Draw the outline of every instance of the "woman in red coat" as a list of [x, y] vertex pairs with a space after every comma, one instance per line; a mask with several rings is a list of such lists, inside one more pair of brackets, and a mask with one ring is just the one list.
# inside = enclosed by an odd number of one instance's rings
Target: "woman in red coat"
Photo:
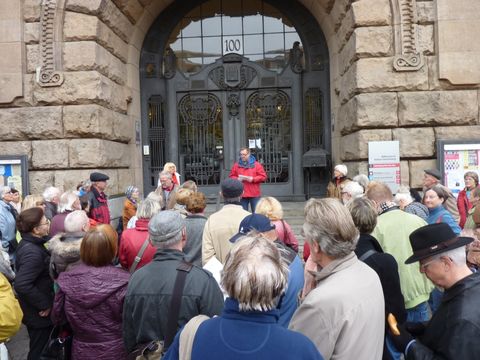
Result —
[[267, 177], [263, 167], [250, 152], [249, 148], [241, 148], [239, 161], [235, 163], [230, 172], [230, 178], [237, 179], [243, 183], [244, 187], [244, 192], [241, 199], [241, 203], [243, 208], [248, 211], [249, 203], [253, 214], [261, 195], [260, 184], [266, 181]]
[[460, 218], [459, 226], [463, 229], [467, 218], [469, 210], [473, 207], [469, 200], [470, 196], [470, 192], [474, 189], [479, 185], [479, 178], [477, 173], [473, 171], [469, 171], [464, 174], [465, 188], [461, 191], [459, 193], [457, 200], [457, 207], [459, 212]]

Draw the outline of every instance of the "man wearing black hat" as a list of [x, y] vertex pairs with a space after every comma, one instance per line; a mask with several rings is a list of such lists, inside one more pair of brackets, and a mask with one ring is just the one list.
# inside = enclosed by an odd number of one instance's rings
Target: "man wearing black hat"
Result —
[[104, 192], [107, 186], [107, 181], [110, 178], [105, 174], [98, 172], [94, 172], [90, 174], [90, 181], [92, 182], [92, 186], [88, 196], [90, 207], [89, 217], [99, 223], [110, 224], [110, 214], [108, 206], [108, 202], [106, 194]]
[[289, 273], [286, 290], [283, 296], [279, 301], [277, 307], [279, 311], [279, 317], [278, 324], [287, 328], [294, 313], [298, 306], [298, 298], [303, 288], [304, 280], [304, 272], [302, 262], [294, 250], [288, 247], [278, 239], [278, 235], [270, 219], [264, 215], [255, 213], [247, 216], [242, 220], [239, 226], [239, 232], [229, 240], [233, 244], [242, 237], [253, 231], [257, 232], [261, 236], [274, 243], [280, 251], [281, 255], [289, 269]]
[[211, 215], [205, 224], [202, 239], [202, 264], [205, 265], [214, 255], [220, 263], [224, 264], [231, 247], [229, 240], [238, 230], [240, 222], [250, 213], [242, 208], [240, 201], [244, 188], [242, 182], [235, 179], [227, 178], [221, 182], [221, 194], [224, 199], [224, 205], [222, 209]]
[[[478, 359], [480, 355], [480, 308], [477, 303], [480, 298], [480, 273], [473, 273], [466, 264], [466, 255], [465, 246], [474, 240], [464, 237], [457, 237], [448, 225], [444, 223], [438, 223], [425, 226], [418, 229], [409, 236], [413, 251], [413, 255], [406, 260], [407, 265], [418, 261], [420, 269], [436, 286], [444, 288], [445, 292], [440, 306], [426, 327], [420, 327], [410, 328], [411, 333], [406, 330], [404, 325], [398, 326], [401, 335], [391, 336], [397, 348], [405, 353], [407, 360], [416, 359]], [[417, 335], [416, 339], [411, 335]]]
[[424, 192], [437, 184], [441, 186], [444, 191], [448, 194], [448, 198], [445, 201], [443, 205], [451, 214], [457, 223], [459, 222], [460, 218], [456, 201], [456, 199], [450, 189], [444, 186], [441, 182], [442, 177], [440, 171], [437, 169], [424, 169], [423, 188], [423, 192]]

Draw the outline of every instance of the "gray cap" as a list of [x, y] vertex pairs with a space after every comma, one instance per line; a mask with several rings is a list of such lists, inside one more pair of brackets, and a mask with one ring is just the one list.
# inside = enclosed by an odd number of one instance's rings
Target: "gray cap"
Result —
[[428, 169], [424, 170], [424, 172], [429, 175], [432, 176], [438, 180], [441, 180], [441, 174], [439, 170], [437, 169]]
[[243, 193], [244, 189], [242, 182], [238, 180], [230, 178], [227, 178], [221, 182], [221, 189], [223, 197], [228, 199], [232, 199], [240, 197]]
[[166, 242], [173, 239], [180, 232], [185, 228], [185, 222], [181, 215], [177, 212], [170, 210], [166, 210], [160, 212], [156, 214], [150, 219], [148, 227], [149, 235], [150, 238], [153, 243], [159, 243]]

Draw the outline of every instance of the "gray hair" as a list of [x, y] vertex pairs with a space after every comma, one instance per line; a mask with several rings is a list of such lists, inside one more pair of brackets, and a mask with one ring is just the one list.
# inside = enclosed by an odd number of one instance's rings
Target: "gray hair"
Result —
[[354, 181], [349, 181], [344, 187], [342, 191], [348, 193], [353, 198], [357, 198], [362, 196], [364, 192], [364, 188], [358, 183]]
[[67, 191], [60, 196], [60, 199], [58, 207], [58, 211], [59, 213], [63, 213], [67, 211], [71, 211], [76, 209], [73, 209], [73, 204], [78, 200], [79, 202], [79, 197], [75, 191]]
[[165, 170], [161, 171], [159, 174], [159, 178], [163, 176], [168, 177], [170, 179], [172, 179], [173, 178], [171, 173], [169, 171]]
[[399, 187], [396, 194], [395, 193], [394, 199], [395, 203], [400, 204], [400, 203], [402, 200], [406, 202], [408, 204], [412, 202], [414, 200], [413, 199], [410, 193], [410, 189], [408, 186], [404, 185], [403, 185]]
[[360, 198], [354, 199], [346, 206], [350, 212], [353, 221], [358, 230], [362, 233], [370, 234], [374, 229], [377, 223], [377, 212], [375, 208], [375, 204], [370, 200], [364, 197]]
[[464, 246], [457, 248], [435, 255], [432, 260], [441, 258], [442, 257], [446, 257], [450, 258], [455, 265], [458, 266], [466, 265], [466, 248], [467, 247]]
[[149, 198], [147, 198], [138, 205], [138, 208], [136, 213], [137, 217], [137, 218], [150, 219], [161, 210], [161, 206], [159, 201]]
[[60, 189], [56, 187], [50, 186], [45, 189], [42, 195], [45, 201], [52, 201], [54, 197], [59, 196], [60, 196], [61, 192], [61, 190]]
[[367, 176], [363, 174], [359, 174], [359, 175], [354, 176], [352, 180], [360, 184], [364, 189], [364, 191], [366, 190], [370, 181], [368, 177], [369, 176]]
[[305, 207], [305, 222], [303, 226], [305, 237], [309, 242], [316, 242], [324, 253], [332, 258], [341, 258], [350, 254], [355, 249], [359, 237], [359, 233], [346, 207], [337, 199], [332, 198], [316, 199], [311, 198], [307, 203]]
[[238, 301], [240, 311], [267, 311], [276, 307], [278, 298], [284, 291], [287, 283], [288, 275], [288, 266], [274, 243], [260, 236], [253, 236], [250, 234], [237, 240], [227, 256], [224, 267], [222, 272], [221, 283], [228, 295]]
[[67, 215], [64, 221], [64, 224], [65, 232], [69, 233], [85, 231], [84, 230], [85, 225], [89, 222], [89, 219], [84, 210], [75, 210]]
[[186, 226], [184, 218], [178, 213], [171, 210], [165, 210], [167, 211], [162, 211], [156, 214], [150, 219], [148, 227], [150, 240], [153, 245], [159, 248], [169, 248], [181, 241]]
[[4, 195], [12, 190], [11, 189], [9, 186], [0, 185], [0, 200], [3, 199]]

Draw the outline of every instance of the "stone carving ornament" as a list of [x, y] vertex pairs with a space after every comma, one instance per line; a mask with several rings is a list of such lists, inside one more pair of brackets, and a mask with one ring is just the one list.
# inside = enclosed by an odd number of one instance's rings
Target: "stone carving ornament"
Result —
[[423, 67], [424, 63], [423, 56], [418, 52], [417, 29], [416, 21], [417, 13], [415, 0], [391, 0], [391, 4], [393, 23], [395, 50], [395, 54], [393, 66], [398, 71], [416, 71]]
[[303, 55], [303, 51], [300, 46], [300, 42], [299, 41], [295, 41], [291, 50], [290, 48], [290, 54], [289, 58], [290, 66], [293, 72], [298, 74], [302, 72], [303, 68], [302, 63]]
[[219, 99], [214, 94], [209, 93], [200, 95], [193, 96], [189, 94], [184, 96], [180, 101], [178, 107], [181, 119], [188, 125], [199, 125], [212, 124], [220, 120], [221, 122], [221, 104]]
[[254, 78], [257, 74], [255, 69], [249, 66], [243, 65], [240, 63], [227, 63], [217, 67], [210, 71], [209, 78], [221, 89], [227, 90], [228, 89], [241, 89], [246, 87]]
[[55, 32], [55, 19], [57, 7], [57, 3], [56, 0], [42, 0], [41, 27], [41, 37], [40, 41], [41, 57], [42, 65], [37, 71], [37, 83], [43, 87], [47, 87], [60, 86], [63, 82], [64, 79], [63, 74], [56, 69]]

